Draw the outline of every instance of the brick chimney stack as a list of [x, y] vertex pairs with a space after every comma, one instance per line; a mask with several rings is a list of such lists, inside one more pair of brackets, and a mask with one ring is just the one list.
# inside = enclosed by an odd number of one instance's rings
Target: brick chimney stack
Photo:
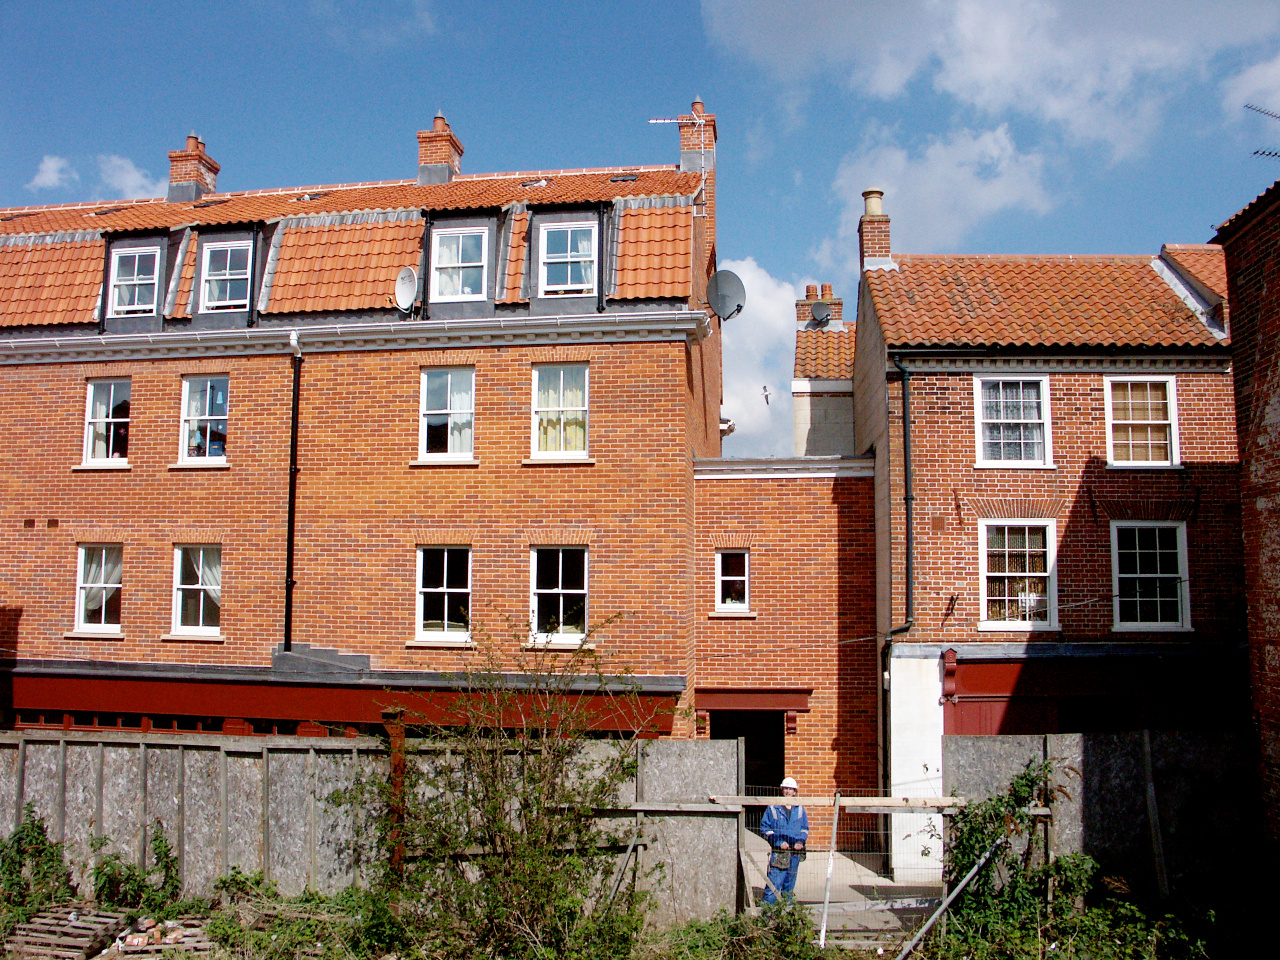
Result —
[[890, 218], [884, 215], [882, 205], [883, 191], [879, 189], [870, 189], [863, 192], [865, 207], [864, 213], [859, 222], [859, 250], [862, 270], [892, 267], [890, 239]]
[[[805, 299], [796, 301], [796, 311], [797, 329], [808, 330], [840, 331], [844, 329], [842, 314], [843, 310], [843, 300], [834, 297], [832, 283], [822, 283], [820, 296], [818, 284], [808, 284]], [[813, 315], [813, 307], [814, 303], [826, 303], [830, 308], [830, 319], [824, 323], [816, 322]]]
[[452, 130], [443, 114], [439, 111], [434, 119], [432, 129], [418, 132], [419, 155], [418, 180], [419, 185], [448, 183], [456, 175], [460, 173], [460, 163], [464, 148]]
[[205, 153], [205, 145], [193, 131], [187, 138], [185, 149], [169, 152], [170, 174], [167, 200], [171, 202], [192, 201], [198, 200], [207, 193], [216, 192], [216, 179], [221, 166]]

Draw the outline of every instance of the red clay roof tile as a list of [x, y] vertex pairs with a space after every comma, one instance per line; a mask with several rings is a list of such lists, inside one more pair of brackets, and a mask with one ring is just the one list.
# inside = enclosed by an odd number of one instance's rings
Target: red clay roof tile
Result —
[[312, 226], [285, 226], [283, 230], [275, 272], [265, 313], [279, 313], [386, 308], [398, 274], [404, 267], [418, 265], [422, 223], [416, 220]]
[[692, 290], [693, 218], [691, 207], [642, 208], [622, 210], [618, 231], [618, 254], [614, 297], [621, 299], [641, 299], [675, 297], [688, 298]]
[[11, 242], [0, 246], [0, 326], [7, 327], [96, 322], [93, 315], [102, 282], [105, 247], [101, 240], [75, 240], [67, 242], [48, 242], [40, 238], [32, 238], [32, 242]]
[[793, 377], [797, 379], [852, 379], [854, 366], [855, 332], [851, 326], [838, 331], [821, 329], [797, 331]]
[[887, 343], [892, 346], [925, 345], [1052, 346], [1056, 347], [1143, 346], [1186, 347], [1216, 346], [1221, 343], [1154, 270], [1149, 256], [897, 256], [898, 270], [871, 270], [863, 274]]
[[1174, 262], [1181, 271], [1193, 277], [1217, 296], [1226, 299], [1228, 293], [1225, 254], [1220, 244], [1164, 244], [1161, 255]]

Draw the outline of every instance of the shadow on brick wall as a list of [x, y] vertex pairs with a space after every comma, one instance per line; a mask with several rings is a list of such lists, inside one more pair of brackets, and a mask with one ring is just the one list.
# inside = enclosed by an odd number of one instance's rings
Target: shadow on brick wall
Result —
[[19, 626], [23, 608], [0, 605], [0, 727], [9, 726], [13, 718], [13, 697], [12, 668], [16, 661]]

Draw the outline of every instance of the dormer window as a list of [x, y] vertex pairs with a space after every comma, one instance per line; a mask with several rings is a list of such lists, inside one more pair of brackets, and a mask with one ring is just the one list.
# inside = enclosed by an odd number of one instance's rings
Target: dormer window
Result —
[[434, 302], [478, 301], [486, 299], [488, 229], [469, 227], [440, 229], [433, 231], [433, 243], [430, 299]]
[[207, 243], [203, 251], [201, 311], [247, 310], [249, 306], [249, 285], [251, 242], [247, 241]]
[[154, 315], [156, 308], [158, 277], [159, 248], [131, 248], [115, 251], [112, 258], [110, 305], [110, 316], [117, 317]]
[[596, 290], [597, 223], [592, 222], [580, 223], [551, 223], [542, 225], [540, 247], [539, 296], [593, 296]]

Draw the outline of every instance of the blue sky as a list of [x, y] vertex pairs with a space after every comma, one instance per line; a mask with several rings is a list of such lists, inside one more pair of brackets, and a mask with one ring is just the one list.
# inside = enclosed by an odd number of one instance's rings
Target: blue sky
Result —
[[416, 133], [442, 108], [465, 147], [465, 172], [675, 162], [675, 128], [645, 121], [685, 112], [696, 94], [718, 118], [719, 259], [743, 275], [751, 303], [727, 330], [725, 410], [740, 426], [725, 448], [731, 456], [789, 453], [792, 304], [807, 282], [827, 281], [852, 300], [856, 286], [856, 222], [863, 188], [882, 187], [898, 252], [1155, 253], [1163, 242], [1205, 242], [1218, 224], [1280, 177], [1280, 161], [1251, 156], [1256, 148], [1280, 149], [1280, 123], [1242, 108], [1246, 101], [1280, 112], [1280, 3], [1270, 0], [1207, 3], [1202, 0], [900, 0], [892, 5], [858, 0], [649, 0], [643, 3], [499, 2], [434, 0], [68, 3], [0, 1], [0, 207], [158, 194], [167, 175], [167, 155], [195, 128], [222, 167], [218, 187], [229, 190], [412, 177], [416, 171]]

